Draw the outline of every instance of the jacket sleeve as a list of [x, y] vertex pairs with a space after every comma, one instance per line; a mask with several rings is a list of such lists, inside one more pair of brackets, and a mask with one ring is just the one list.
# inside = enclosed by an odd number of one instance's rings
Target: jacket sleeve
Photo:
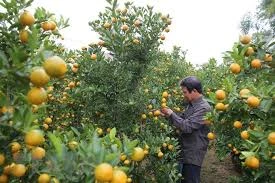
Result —
[[192, 133], [194, 129], [195, 130], [199, 129], [203, 124], [204, 126], [203, 118], [206, 113], [208, 110], [205, 108], [199, 108], [201, 109], [197, 109], [192, 115], [191, 114], [188, 118], [184, 119], [179, 116], [175, 113], [174, 112], [170, 115], [169, 119], [175, 127], [179, 128], [183, 133]]

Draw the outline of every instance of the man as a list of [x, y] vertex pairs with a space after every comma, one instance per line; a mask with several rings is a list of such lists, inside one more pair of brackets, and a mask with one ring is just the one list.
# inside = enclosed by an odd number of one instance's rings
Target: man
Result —
[[180, 130], [180, 135], [179, 139], [181, 146], [181, 155], [179, 165], [180, 163], [181, 170], [180, 170], [184, 178], [181, 183], [200, 183], [200, 172], [202, 163], [207, 150], [208, 145], [209, 141], [206, 135], [209, 133], [209, 129], [204, 122], [204, 115], [211, 110], [211, 108], [207, 101], [203, 100], [202, 87], [201, 83], [194, 75], [189, 77], [185, 78], [180, 82], [180, 86], [182, 90], [185, 99], [188, 103], [186, 108], [184, 112], [180, 115], [178, 115], [168, 108], [165, 108], [161, 110], [163, 116], [166, 116], [171, 122], [174, 126]]

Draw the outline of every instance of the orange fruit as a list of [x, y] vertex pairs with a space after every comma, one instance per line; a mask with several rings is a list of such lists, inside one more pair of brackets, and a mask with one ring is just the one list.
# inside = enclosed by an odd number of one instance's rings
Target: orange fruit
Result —
[[159, 116], [161, 114], [159, 110], [156, 110], [153, 112], [154, 116]]
[[125, 8], [121, 10], [121, 12], [124, 16], [128, 11], [128, 10], [129, 9]]
[[34, 87], [28, 92], [27, 97], [29, 102], [36, 105], [40, 105], [41, 104], [47, 100], [47, 94], [44, 88], [40, 88]]
[[249, 56], [255, 53], [254, 52], [254, 51], [253, 47], [248, 47], [245, 53], [245, 56]]
[[235, 121], [233, 125], [234, 127], [238, 129], [242, 128], [242, 123], [239, 121]]
[[165, 40], [165, 36], [163, 35], [161, 35], [160, 38], [161, 40]]
[[180, 112], [181, 111], [180, 107], [175, 107], [174, 109], [178, 112]]
[[[164, 103], [168, 102], [167, 101], [166, 98], [162, 98], [161, 102]], [[168, 94], [167, 95], [168, 97]]]
[[167, 106], [167, 104], [166, 103], [162, 103], [161, 106], [162, 108], [166, 108]]
[[125, 161], [127, 158], [128, 157], [124, 154], [123, 153], [120, 157], [121, 162], [122, 161]]
[[136, 26], [134, 27], [139, 27], [141, 25], [141, 21], [139, 20], [135, 20], [134, 25]]
[[274, 145], [275, 145], [275, 132], [271, 132], [270, 134], [269, 132], [268, 139], [269, 144]]
[[4, 164], [5, 162], [5, 158], [4, 154], [0, 154], [0, 166]]
[[42, 22], [41, 25], [42, 29], [45, 31], [47, 31], [52, 30], [52, 31], [56, 29], [56, 23], [53, 21], [44, 21], [46, 22]]
[[148, 155], [149, 153], [149, 151], [148, 150], [144, 150], [144, 155]]
[[78, 142], [74, 141], [70, 141], [68, 144], [69, 148], [72, 150], [76, 149], [78, 145]]
[[26, 30], [21, 30], [19, 33], [19, 38], [22, 43], [27, 43], [28, 41], [29, 36], [29, 32]]
[[216, 94], [216, 99], [220, 100], [224, 100], [226, 96], [225, 92], [222, 90], [218, 90], [214, 93]]
[[42, 22], [41, 25], [41, 26], [44, 31], [48, 31], [51, 30], [51, 23], [48, 21], [44, 21], [46, 22]]
[[25, 175], [27, 169], [26, 169], [25, 165], [21, 164], [14, 164], [16, 165], [12, 166], [11, 171], [10, 173], [14, 176], [17, 177], [21, 177]]
[[117, 22], [117, 18], [113, 17], [111, 18], [112, 22], [112, 23], [116, 23]]
[[8, 183], [8, 176], [4, 174], [0, 175], [0, 183]]
[[249, 134], [248, 131], [244, 130], [246, 131], [242, 131], [241, 134], [241, 138], [245, 140], [247, 140], [249, 138]]
[[101, 40], [98, 42], [99, 47], [100, 46], [104, 46], [105, 42]]
[[96, 54], [92, 54], [91, 57], [92, 60], [96, 60], [97, 59], [97, 55]]
[[113, 171], [113, 177], [111, 183], [127, 183], [127, 176], [124, 171], [117, 169]]
[[204, 120], [204, 124], [207, 125], [211, 125], [212, 124], [211, 120]]
[[129, 28], [128, 25], [125, 24], [121, 26], [121, 30], [125, 31], [123, 32], [128, 31]]
[[37, 87], [41, 87], [45, 85], [49, 82], [50, 78], [46, 72], [42, 67], [38, 67], [40, 68], [36, 68], [31, 72], [30, 76], [30, 80], [33, 85]]
[[110, 29], [111, 28], [111, 24], [109, 22], [105, 22], [103, 26], [105, 29]]
[[113, 168], [110, 164], [106, 163], [102, 163], [97, 166], [96, 167], [94, 172], [96, 180], [99, 181], [103, 181], [101, 182], [107, 181], [111, 181], [113, 178]]
[[12, 163], [8, 165], [6, 165], [3, 169], [3, 173], [7, 175], [9, 175], [10, 174], [12, 169], [15, 164], [16, 163]]
[[52, 77], [60, 77], [64, 76], [64, 75], [67, 71], [67, 67], [65, 61], [61, 58], [57, 56], [52, 56], [45, 60], [45, 63], [44, 61], [43, 66], [48, 75], [50, 75]]
[[134, 39], [133, 42], [135, 44], [139, 44], [141, 42], [137, 39]]
[[269, 62], [273, 61], [272, 60], [272, 55], [270, 54], [265, 54], [264, 61]]
[[243, 89], [239, 92], [241, 98], [243, 98], [248, 97], [248, 96], [250, 92], [250, 90], [245, 88]]
[[17, 152], [21, 149], [21, 145], [17, 142], [12, 142], [11, 145], [11, 152], [13, 153]]
[[47, 124], [51, 124], [52, 123], [52, 119], [49, 117], [48, 117], [43, 121]]
[[96, 130], [99, 136], [100, 136], [104, 133], [103, 132], [102, 128], [97, 128]]
[[159, 151], [157, 155], [159, 158], [162, 158], [164, 154], [160, 151]]
[[73, 66], [73, 67], [78, 68], [79, 66], [79, 64], [78, 63], [74, 63]]
[[105, 130], [109, 133], [111, 130], [111, 128], [108, 128]]
[[32, 159], [39, 160], [45, 157], [45, 153], [46, 153], [44, 148], [38, 147], [34, 147], [36, 148], [33, 148], [31, 153]]
[[78, 68], [74, 67], [73, 66], [72, 71], [73, 73], [77, 73], [78, 72]]
[[251, 61], [251, 67], [257, 69], [261, 68], [261, 61], [259, 59], [255, 59]]
[[48, 174], [44, 173], [42, 175], [41, 173], [39, 177], [38, 178], [38, 183], [50, 183], [50, 176]]
[[153, 107], [150, 103], [147, 107], [148, 109], [152, 109]]
[[243, 44], [249, 44], [251, 40], [251, 36], [247, 35], [242, 35], [244, 36], [240, 36], [240, 42]]
[[170, 30], [167, 26], [164, 31], [168, 33], [169, 31], [170, 33]]
[[150, 147], [146, 144], [144, 148], [145, 150], [149, 150]]
[[249, 107], [254, 108], [258, 107], [260, 104], [260, 100], [256, 97], [254, 96], [250, 96], [249, 98], [248, 96], [247, 103], [249, 106]]
[[49, 21], [50, 25], [50, 30], [55, 30], [56, 28], [56, 23], [53, 21]]
[[147, 117], [146, 116], [146, 115], [147, 114], [142, 114], [141, 117], [144, 121]]
[[130, 163], [130, 161], [126, 159], [123, 163], [125, 165], [129, 165]]
[[255, 169], [259, 168], [260, 163], [259, 159], [255, 158], [257, 157], [251, 156], [249, 158], [248, 156], [245, 160], [245, 164], [248, 168]]
[[69, 88], [71, 89], [75, 87], [75, 82], [71, 81], [68, 85]]
[[45, 123], [43, 125], [44, 130], [47, 130], [49, 127], [49, 125]]
[[241, 69], [240, 65], [236, 63], [232, 63], [230, 66], [230, 69], [232, 73], [236, 74], [240, 73]]
[[215, 134], [211, 132], [210, 131], [207, 135], [208, 139], [210, 140], [214, 140], [215, 138]]
[[[164, 98], [167, 98], [168, 96], [168, 92], [164, 91], [162, 94], [163, 99]], [[164, 103], [163, 100], [162, 102]], [[165, 102], [166, 102], [166, 101], [165, 100]]]
[[143, 149], [139, 147], [135, 147], [132, 153], [131, 158], [132, 160], [136, 161], [140, 161], [144, 159], [144, 150]]
[[170, 18], [167, 18], [166, 23], [169, 25], [171, 25], [172, 22]]
[[161, 15], [161, 19], [164, 21], [168, 20], [167, 19], [167, 16], [165, 15]]
[[170, 144], [169, 146], [168, 144], [168, 149], [172, 151], [174, 148], [174, 146]]
[[54, 178], [51, 179], [53, 183], [60, 183], [58, 179], [54, 177]]
[[127, 183], [131, 183], [132, 182], [132, 178], [127, 178]]
[[34, 16], [28, 11], [26, 10], [20, 15], [19, 20], [20, 24], [24, 26], [30, 26], [34, 24], [35, 20]]
[[218, 103], [215, 105], [215, 109], [221, 111], [225, 110], [225, 105], [222, 103]]
[[28, 145], [35, 146], [43, 144], [45, 140], [44, 137], [43, 132], [40, 130], [39, 130], [33, 129], [35, 130], [31, 130], [25, 134], [25, 139], [24, 139], [26, 144]]

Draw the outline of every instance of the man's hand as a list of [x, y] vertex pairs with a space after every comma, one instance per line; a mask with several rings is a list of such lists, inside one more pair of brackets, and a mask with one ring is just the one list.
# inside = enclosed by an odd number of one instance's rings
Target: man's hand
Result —
[[161, 111], [161, 115], [164, 116], [168, 117], [174, 112], [169, 108], [162, 108]]

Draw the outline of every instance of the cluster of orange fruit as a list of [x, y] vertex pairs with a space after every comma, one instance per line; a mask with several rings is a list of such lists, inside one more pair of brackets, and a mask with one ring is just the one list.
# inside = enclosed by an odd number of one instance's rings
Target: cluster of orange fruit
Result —
[[[260, 69], [262, 65], [262, 61], [260, 59], [256, 58], [250, 62], [251, 67], [255, 69]], [[230, 66], [230, 68], [231, 72], [235, 74], [239, 74], [241, 71], [241, 66], [237, 63], [232, 63]], [[244, 36], [240, 36], [240, 42], [245, 45], [246, 45], [250, 44], [252, 37], [248, 35], [242, 35]], [[253, 54], [254, 54], [254, 48], [250, 46], [249, 46], [246, 51], [245, 54], [247, 57]], [[272, 55], [267, 53], [266, 52], [264, 59], [265, 62], [271, 62], [272, 60]]]
[[[118, 168], [119, 167], [113, 167], [108, 163], [102, 163], [98, 165], [97, 165], [94, 171], [94, 173], [96, 181], [101, 182], [121, 183], [131, 183], [132, 181], [133, 180], [129, 177], [127, 177], [126, 173]], [[149, 146], [147, 145], [146, 144], [143, 150], [141, 147], [135, 147], [131, 155], [131, 160], [137, 162], [139, 162], [143, 160], [146, 155], [147, 155], [149, 150]], [[129, 165], [131, 161], [129, 159], [128, 160], [126, 155], [122, 153], [120, 156], [120, 160], [122, 161], [124, 165]]]
[[[27, 43], [29, 38], [30, 32], [29, 27], [33, 25], [35, 22], [35, 18], [29, 11], [25, 10], [20, 16], [19, 18], [19, 22], [23, 27], [23, 28], [19, 33], [19, 38], [22, 43]], [[45, 31], [52, 31], [56, 29], [56, 23], [53, 21], [46, 21], [41, 23], [41, 28]]]
[[129, 179], [124, 171], [117, 168], [111, 167], [113, 166], [108, 163], [102, 163], [98, 165], [97, 165], [94, 171], [94, 173], [96, 181], [101, 182], [121, 183], [133, 182], [132, 181], [130, 177]]
[[[45, 141], [44, 135], [42, 131], [34, 129], [27, 132], [26, 133], [24, 139], [25, 145], [28, 150], [31, 150], [31, 156], [33, 160], [40, 160], [44, 158], [46, 152], [44, 148], [40, 147]], [[18, 163], [5, 164], [5, 156], [4, 154], [0, 154], [0, 166], [4, 165], [3, 169], [3, 173], [0, 177], [0, 182], [8, 182], [8, 176], [12, 175], [12, 176], [20, 178], [21, 177], [25, 175], [27, 171], [27, 169], [26, 165]], [[13, 154], [13, 159], [14, 161], [18, 160], [21, 155], [22, 145], [16, 141], [15, 141], [10, 144], [11, 150], [12, 156]], [[49, 180], [45, 182], [49, 182], [50, 182], [50, 177], [49, 175], [44, 173], [45, 174], [41, 174], [38, 178], [38, 183], [44, 182], [46, 181], [43, 180]], [[56, 182], [58, 181], [53, 181]]]
[[57, 56], [52, 56], [45, 60], [44, 64], [43, 62], [43, 67], [39, 67], [33, 68], [33, 70], [30, 75], [30, 80], [34, 87], [31, 88], [27, 95], [28, 99], [31, 104], [39, 105], [46, 101], [47, 99], [47, 93], [45, 89], [43, 87], [49, 82], [50, 78], [50, 77], [57, 78], [63, 77], [66, 72], [67, 72], [67, 68], [66, 64], [64, 60]]

